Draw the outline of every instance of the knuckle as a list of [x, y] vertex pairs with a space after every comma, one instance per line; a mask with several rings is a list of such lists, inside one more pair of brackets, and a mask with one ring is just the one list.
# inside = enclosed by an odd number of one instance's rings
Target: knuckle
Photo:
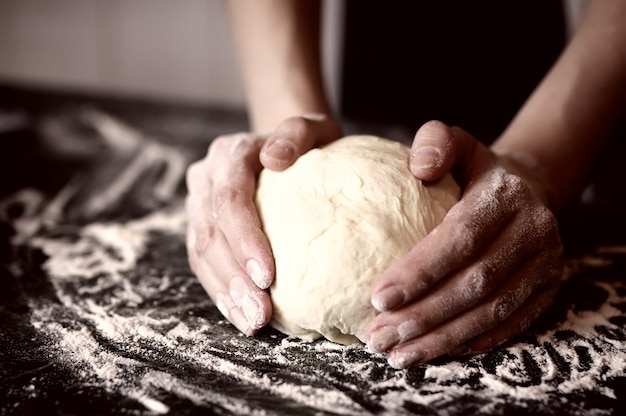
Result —
[[530, 198], [531, 194], [530, 188], [524, 179], [517, 175], [508, 172], [503, 175], [503, 180], [499, 184], [500, 189], [504, 195], [520, 200], [525, 200]]
[[207, 157], [209, 160], [216, 159], [222, 159], [226, 157], [240, 157], [246, 154], [252, 143], [256, 138], [256, 137], [248, 133], [234, 133], [236, 134], [221, 135], [214, 138], [208, 148]]
[[408, 290], [412, 297], [416, 297], [419, 296], [439, 282], [442, 276], [442, 273], [438, 272], [436, 268], [424, 270], [420, 273], [420, 279], [414, 281], [408, 286]]
[[242, 200], [244, 196], [243, 194], [243, 190], [230, 187], [224, 187], [226, 188], [221, 188], [215, 191], [213, 201], [213, 210], [212, 215], [216, 221], [223, 217], [225, 213], [230, 211], [237, 203], [237, 202]]
[[506, 189], [510, 192], [516, 195], [521, 193], [522, 194], [526, 194], [530, 192], [530, 188], [528, 187], [526, 183], [520, 176], [513, 174], [507, 174], [503, 183]]
[[458, 341], [448, 332], [436, 330], [432, 332], [430, 336], [433, 341], [433, 344], [438, 346], [439, 351], [448, 351], [452, 349], [458, 345]]
[[507, 194], [509, 190], [513, 183], [512, 175], [503, 168], [496, 168], [489, 172], [488, 175], [489, 191], [500, 197]]
[[298, 148], [310, 143], [314, 140], [313, 136], [314, 132], [313, 125], [315, 121], [299, 116], [289, 118], [281, 123], [274, 132], [273, 137], [285, 139], [289, 141]]
[[186, 172], [186, 181], [187, 189], [194, 189], [201, 180], [205, 176], [204, 171], [204, 165], [202, 161], [197, 161], [190, 164]]
[[535, 226], [540, 233], [547, 236], [550, 235], [558, 236], [558, 222], [556, 218], [550, 210], [546, 206], [540, 205], [532, 212]]
[[208, 148], [207, 155], [209, 157], [214, 154], [219, 154], [224, 152], [230, 145], [233, 136], [225, 135], [221, 135], [212, 140]]
[[303, 117], [298, 116], [292, 117], [286, 120], [281, 126], [285, 131], [289, 133], [297, 136], [301, 136], [305, 135], [309, 132], [311, 124], [311, 120], [309, 120]]
[[398, 326], [398, 331], [400, 335], [402, 342], [405, 342], [416, 337], [420, 336], [428, 331], [433, 325], [424, 313], [416, 313], [415, 312], [411, 314], [410, 318], [408, 319]]
[[483, 263], [478, 263], [468, 274], [466, 278], [466, 285], [469, 296], [481, 298], [489, 294], [491, 290], [492, 271], [490, 267]]
[[[504, 203], [500, 204], [501, 208], [510, 213], [515, 212], [521, 206], [531, 199], [532, 193], [528, 185], [521, 177], [511, 173], [502, 168], [497, 168], [492, 171], [488, 180], [490, 187], [487, 191], [491, 196], [491, 200], [495, 199], [499, 201], [507, 201]], [[481, 199], [487, 204], [490, 203], [488, 198]]]
[[[191, 216], [190, 220], [187, 223], [186, 244], [187, 254], [190, 259], [202, 259], [211, 248], [212, 245], [214, 245], [220, 231], [214, 222], [201, 215], [199, 216]], [[193, 207], [188, 209], [193, 209]]]
[[491, 304], [488, 311], [488, 321], [496, 324], [503, 321], [512, 314], [512, 312], [517, 308], [519, 301], [513, 296], [504, 296], [500, 297], [497, 297]]
[[209, 250], [212, 243], [215, 239], [217, 234], [217, 230], [216, 226], [212, 224], [209, 224], [205, 227], [199, 227], [192, 233], [190, 233], [189, 242], [188, 244], [191, 246], [189, 252], [194, 254], [199, 257], [201, 257]]
[[452, 231], [453, 236], [449, 240], [452, 245], [451, 250], [453, 252], [465, 255], [471, 255], [479, 249], [480, 241], [480, 224], [476, 221], [466, 220], [468, 221], [460, 221]]

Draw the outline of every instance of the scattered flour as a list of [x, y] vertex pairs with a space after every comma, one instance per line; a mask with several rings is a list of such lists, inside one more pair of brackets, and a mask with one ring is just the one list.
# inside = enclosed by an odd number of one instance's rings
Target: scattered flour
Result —
[[[467, 396], [484, 403], [476, 412], [488, 414], [506, 403], [519, 403], [522, 407], [531, 402], [549, 403], [564, 394], [577, 394], [592, 391], [608, 399], [615, 398], [615, 392], [606, 381], [624, 375], [626, 368], [626, 343], [619, 336], [611, 337], [611, 330], [624, 336], [624, 329], [611, 322], [611, 318], [624, 316], [618, 306], [626, 304], [626, 285], [621, 281], [592, 283], [608, 297], [598, 308], [586, 310], [569, 309], [565, 320], [549, 330], [494, 352], [460, 360], [449, 360], [425, 365], [419, 370], [393, 370], [387, 365], [383, 356], [370, 353], [360, 346], [343, 346], [326, 341], [308, 343], [274, 334], [251, 338], [239, 334], [221, 319], [207, 296], [201, 292], [192, 276], [160, 266], [139, 266], [155, 234], [170, 236], [183, 246], [185, 221], [182, 206], [125, 223], [95, 223], [61, 236], [57, 233], [40, 232], [28, 240], [30, 245], [41, 249], [49, 257], [43, 266], [61, 303], [33, 301], [30, 318], [33, 327], [53, 343], [52, 351], [60, 361], [75, 369], [75, 375], [86, 382], [95, 378], [109, 390], [120, 393], [142, 405], [152, 414], [166, 414], [172, 412], [167, 397], [173, 395], [199, 406], [218, 407], [234, 414], [269, 415], [262, 405], [267, 398], [336, 414], [403, 414], [407, 403], [438, 409], [455, 409]], [[626, 247], [608, 247], [570, 263], [573, 277], [584, 268], [607, 267], [606, 253], [626, 253]], [[600, 409], [585, 411], [585, 415], [608, 414]], [[223, 384], [241, 387], [230, 395]], [[250, 397], [240, 395], [243, 390], [257, 393]], [[565, 339], [556, 335], [565, 331], [572, 335]], [[208, 317], [197, 317], [197, 311], [205, 311]], [[22, 229], [31, 232], [33, 228], [24, 225]], [[599, 326], [609, 331], [598, 332]]]

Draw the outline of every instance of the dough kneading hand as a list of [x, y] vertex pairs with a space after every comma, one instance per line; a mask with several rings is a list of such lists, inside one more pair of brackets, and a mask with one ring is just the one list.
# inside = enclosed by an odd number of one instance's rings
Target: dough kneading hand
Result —
[[408, 168], [409, 148], [397, 142], [373, 136], [347, 136], [324, 147], [313, 149], [302, 156], [289, 168], [281, 172], [265, 169], [260, 174], [256, 199], [258, 210], [276, 262], [276, 278], [270, 290], [274, 310], [271, 325], [284, 333], [311, 341], [322, 336], [339, 343], [349, 344], [364, 340], [365, 327], [377, 313], [370, 303], [371, 285], [392, 263], [403, 256], [443, 219], [449, 209], [460, 199], [460, 189], [450, 174], [435, 184], [426, 185], [412, 175]]

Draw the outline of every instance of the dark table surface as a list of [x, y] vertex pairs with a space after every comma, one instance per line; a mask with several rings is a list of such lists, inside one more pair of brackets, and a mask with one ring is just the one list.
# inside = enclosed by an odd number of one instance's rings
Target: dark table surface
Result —
[[611, 204], [582, 204], [561, 225], [568, 256], [567, 275], [554, 305], [528, 333], [488, 353], [460, 359], [444, 359], [404, 371], [390, 369], [383, 356], [370, 353], [362, 346], [342, 346], [325, 341], [306, 343], [267, 329], [253, 339], [242, 335], [221, 316], [186, 265], [183, 171], [190, 162], [201, 157], [213, 136], [246, 128], [244, 114], [201, 107], [80, 96], [2, 86], [0, 91], [0, 413], [10, 415], [156, 414], [351, 415], [579, 414], [584, 415], [622, 414], [626, 393], [626, 214]]

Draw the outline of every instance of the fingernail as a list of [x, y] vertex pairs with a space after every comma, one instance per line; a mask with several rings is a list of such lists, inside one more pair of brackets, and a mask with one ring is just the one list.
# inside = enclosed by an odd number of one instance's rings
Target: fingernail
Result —
[[247, 295], [242, 298], [241, 303], [241, 308], [243, 313], [247, 320], [250, 328], [257, 329], [261, 326], [260, 319], [260, 308], [258, 303], [250, 296]]
[[250, 277], [259, 288], [264, 289], [268, 288], [271, 284], [271, 280], [268, 272], [262, 268], [260, 264], [257, 260], [253, 259], [249, 259], [246, 263], [246, 271]]
[[421, 363], [425, 355], [422, 351], [410, 351], [404, 352], [394, 351], [389, 354], [388, 362], [393, 368], [400, 369], [405, 369], [413, 365], [416, 365]]
[[295, 150], [292, 144], [286, 140], [278, 139], [270, 144], [265, 150], [265, 156], [269, 157], [274, 160], [280, 162], [290, 161], [294, 158]]
[[266, 316], [258, 300], [253, 296], [251, 296], [244, 278], [239, 276], [234, 276], [230, 282], [229, 295], [235, 305], [228, 310], [229, 316], [225, 315], [232, 322], [243, 332], [251, 336], [255, 331], [261, 328], [265, 322]]
[[229, 319], [229, 312], [225, 304], [224, 299], [226, 295], [222, 293], [218, 293], [216, 299], [216, 306], [221, 313], [225, 318]]
[[402, 288], [398, 286], [390, 286], [374, 294], [373, 294], [371, 302], [375, 309], [380, 312], [386, 311], [392, 309], [397, 306], [403, 303], [405, 297], [404, 292]]
[[396, 345], [400, 340], [399, 335], [395, 327], [391, 326], [384, 326], [374, 331], [370, 337], [368, 343], [369, 348], [374, 352], [384, 352], [394, 345]]
[[249, 324], [249, 321], [240, 308], [232, 308], [230, 311], [229, 321], [235, 325], [239, 330], [247, 335], [252, 335], [253, 332]]
[[413, 153], [410, 162], [412, 170], [421, 169], [430, 169], [436, 167], [440, 164], [440, 158], [439, 153], [436, 148], [429, 146], [421, 146], [416, 149]]
[[235, 276], [231, 278], [229, 285], [229, 294], [234, 303], [238, 306], [241, 306], [241, 301], [247, 292], [247, 286], [245, 282], [241, 276]]

